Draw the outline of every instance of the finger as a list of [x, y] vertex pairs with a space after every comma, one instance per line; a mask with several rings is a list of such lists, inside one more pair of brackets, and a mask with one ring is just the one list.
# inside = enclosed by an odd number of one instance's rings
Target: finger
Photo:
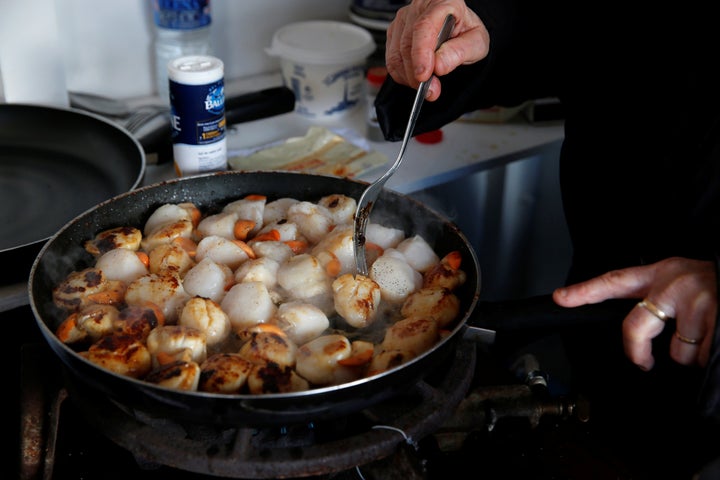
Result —
[[670, 356], [677, 362], [684, 365], [695, 365], [706, 366], [708, 361], [712, 340], [709, 332], [714, 321], [716, 309], [715, 304], [709, 293], [706, 292], [695, 297], [690, 306], [678, 313], [678, 319], [676, 325], [676, 331], [673, 335], [670, 345]]
[[622, 331], [624, 350], [627, 357], [634, 363], [644, 370], [650, 370], [654, 365], [654, 358], [652, 354], [652, 339], [661, 333], [665, 327], [665, 322], [648, 310], [637, 304], [628, 314], [624, 320], [622, 326]]
[[[386, 49], [385, 62], [388, 73], [398, 84], [409, 85], [410, 81], [406, 74], [405, 58], [403, 55], [401, 44], [406, 25], [406, 17], [409, 12], [406, 6], [398, 10], [395, 18], [388, 28], [386, 36]], [[413, 61], [408, 57], [408, 62]]]
[[586, 281], [556, 289], [553, 293], [553, 299], [560, 306], [570, 307], [601, 302], [611, 298], [643, 298], [654, 274], [654, 269], [652, 265], [637, 267], [612, 271]]

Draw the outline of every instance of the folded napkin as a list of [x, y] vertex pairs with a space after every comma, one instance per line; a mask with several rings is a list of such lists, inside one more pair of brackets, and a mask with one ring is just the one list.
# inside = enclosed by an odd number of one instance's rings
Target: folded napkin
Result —
[[340, 135], [322, 127], [311, 126], [305, 136], [292, 138], [261, 147], [256, 150], [228, 156], [228, 167], [233, 170], [285, 170], [350, 177], [357, 176], [386, 163], [388, 159], [385, 155], [374, 151], [369, 151], [355, 144]]

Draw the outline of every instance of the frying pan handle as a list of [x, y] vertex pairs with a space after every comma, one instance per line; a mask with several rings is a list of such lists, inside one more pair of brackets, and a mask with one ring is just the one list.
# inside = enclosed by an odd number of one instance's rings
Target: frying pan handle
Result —
[[536, 330], [556, 330], [571, 327], [590, 327], [595, 324], [613, 322], [620, 323], [637, 302], [637, 299], [613, 299], [597, 304], [592, 304], [571, 308], [559, 306], [552, 299], [550, 294], [530, 297], [517, 300], [493, 301], [479, 301], [468, 323], [471, 327], [476, 327], [508, 333], [519, 333]]

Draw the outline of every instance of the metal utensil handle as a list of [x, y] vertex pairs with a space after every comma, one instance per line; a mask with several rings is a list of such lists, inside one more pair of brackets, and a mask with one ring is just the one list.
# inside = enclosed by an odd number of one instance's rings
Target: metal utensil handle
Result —
[[[420, 83], [414, 101], [399, 152], [393, 165], [375, 182], [381, 186], [385, 183], [392, 174], [396, 171], [400, 164], [412, 134], [429, 86], [432, 75], [429, 79]], [[435, 51], [449, 38], [455, 23], [453, 15], [448, 15], [438, 36]]]
[[[376, 200], [384, 185], [399, 167], [418, 118], [421, 106], [427, 93], [432, 75], [429, 79], [420, 83], [414, 101], [398, 155], [392, 166], [378, 179], [365, 189], [359, 200], [355, 216], [355, 225], [353, 243], [357, 272], [367, 277], [368, 273], [365, 251], [365, 233], [370, 214]], [[448, 15], [438, 36], [435, 51], [448, 39], [456, 22], [452, 15]]]

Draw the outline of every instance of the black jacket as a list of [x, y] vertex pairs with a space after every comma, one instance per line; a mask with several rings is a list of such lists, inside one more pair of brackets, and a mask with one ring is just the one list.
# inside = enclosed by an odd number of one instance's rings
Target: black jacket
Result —
[[[720, 249], [720, 84], [717, 63], [720, 56], [720, 31], [708, 4], [691, 2], [663, 4], [638, 2], [606, 2], [598, 3], [526, 0], [467, 1], [485, 22], [491, 35], [490, 56], [474, 65], [464, 66], [442, 79], [443, 91], [438, 102], [424, 102], [415, 134], [436, 129], [470, 111], [495, 105], [512, 106], [533, 98], [556, 97], [562, 101], [565, 118], [565, 136], [560, 159], [560, 179], [564, 209], [573, 246], [573, 261], [567, 282], [572, 283], [618, 268], [646, 264], [672, 256], [714, 260]], [[380, 123], [388, 141], [401, 139], [415, 91], [388, 80], [383, 86], [375, 103]], [[716, 328], [712, 359], [703, 379], [699, 405], [703, 414], [720, 419], [720, 328]]]

